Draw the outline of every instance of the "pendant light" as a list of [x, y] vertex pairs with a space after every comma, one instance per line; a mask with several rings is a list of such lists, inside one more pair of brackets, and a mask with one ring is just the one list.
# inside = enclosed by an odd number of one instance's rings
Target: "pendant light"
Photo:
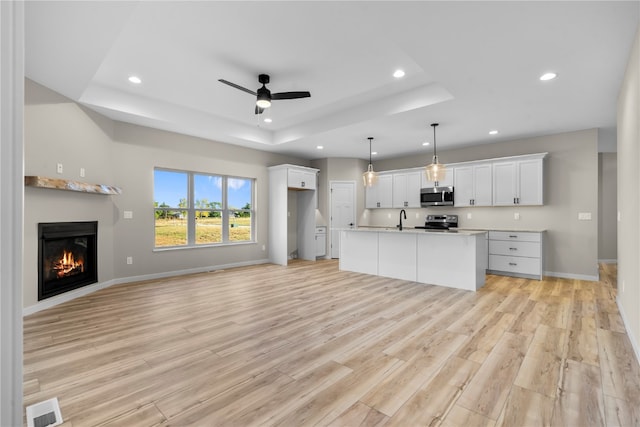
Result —
[[369, 143], [369, 156], [370, 154], [369, 164], [366, 172], [363, 173], [363, 182], [365, 187], [371, 187], [376, 184], [378, 179], [378, 175], [373, 169], [371, 158], [372, 154], [371, 147], [373, 137], [368, 137]]
[[438, 125], [438, 123], [434, 123], [430, 125], [433, 127], [434, 138], [433, 136], [433, 142], [434, 152], [432, 162], [431, 164], [425, 167], [425, 170], [427, 181], [433, 181], [437, 187], [437, 183], [444, 180], [446, 175], [446, 170], [445, 165], [439, 163], [436, 148], [436, 128]]

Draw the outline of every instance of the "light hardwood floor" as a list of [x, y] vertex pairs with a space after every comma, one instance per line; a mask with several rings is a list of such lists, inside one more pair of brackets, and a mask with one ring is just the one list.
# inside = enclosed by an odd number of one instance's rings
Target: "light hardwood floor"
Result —
[[115, 286], [29, 316], [24, 321], [24, 406], [58, 396], [66, 426], [252, 426], [256, 425], [407, 426], [617, 426], [640, 426], [640, 371], [615, 302], [615, 266], [601, 266], [601, 282], [547, 278], [541, 281], [487, 275], [487, 285], [476, 293], [340, 271], [335, 261], [295, 262], [287, 267], [265, 265]]

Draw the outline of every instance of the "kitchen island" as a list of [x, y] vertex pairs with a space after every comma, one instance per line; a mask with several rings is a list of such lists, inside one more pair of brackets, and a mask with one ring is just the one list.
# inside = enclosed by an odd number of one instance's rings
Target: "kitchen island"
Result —
[[340, 270], [357, 272], [467, 290], [475, 291], [484, 285], [487, 266], [487, 231], [438, 231], [407, 228], [401, 231], [391, 228], [360, 227], [341, 231], [339, 266]]

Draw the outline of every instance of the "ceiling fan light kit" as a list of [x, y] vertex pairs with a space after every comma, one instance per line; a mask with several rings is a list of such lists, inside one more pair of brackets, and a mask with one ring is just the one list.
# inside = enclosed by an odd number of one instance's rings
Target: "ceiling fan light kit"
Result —
[[427, 180], [431, 181], [436, 183], [445, 179], [446, 175], [446, 168], [444, 164], [439, 163], [436, 149], [436, 128], [438, 125], [438, 123], [432, 123], [433, 130], [434, 134], [433, 141], [434, 155], [433, 153], [432, 163], [425, 167], [425, 172]]
[[366, 172], [363, 173], [363, 182], [365, 187], [372, 187], [377, 183], [378, 179], [378, 174], [374, 171], [371, 158], [372, 154], [371, 147], [373, 137], [368, 137], [369, 143], [369, 153], [370, 155], [369, 164]]
[[276, 93], [272, 94], [266, 86], [270, 81], [270, 76], [266, 74], [261, 74], [258, 76], [258, 80], [263, 86], [259, 88], [255, 92], [244, 87], [223, 79], [219, 79], [219, 82], [223, 83], [240, 90], [256, 96], [255, 114], [262, 114], [265, 109], [271, 107], [271, 101], [274, 100], [293, 99], [306, 98], [311, 96], [310, 92], [306, 91], [284, 92]]

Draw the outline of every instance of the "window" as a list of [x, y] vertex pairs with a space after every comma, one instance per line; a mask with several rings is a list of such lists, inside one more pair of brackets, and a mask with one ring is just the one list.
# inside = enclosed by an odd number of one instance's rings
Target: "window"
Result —
[[254, 179], [159, 169], [154, 169], [155, 247], [173, 247], [211, 245], [254, 241], [253, 208]]

